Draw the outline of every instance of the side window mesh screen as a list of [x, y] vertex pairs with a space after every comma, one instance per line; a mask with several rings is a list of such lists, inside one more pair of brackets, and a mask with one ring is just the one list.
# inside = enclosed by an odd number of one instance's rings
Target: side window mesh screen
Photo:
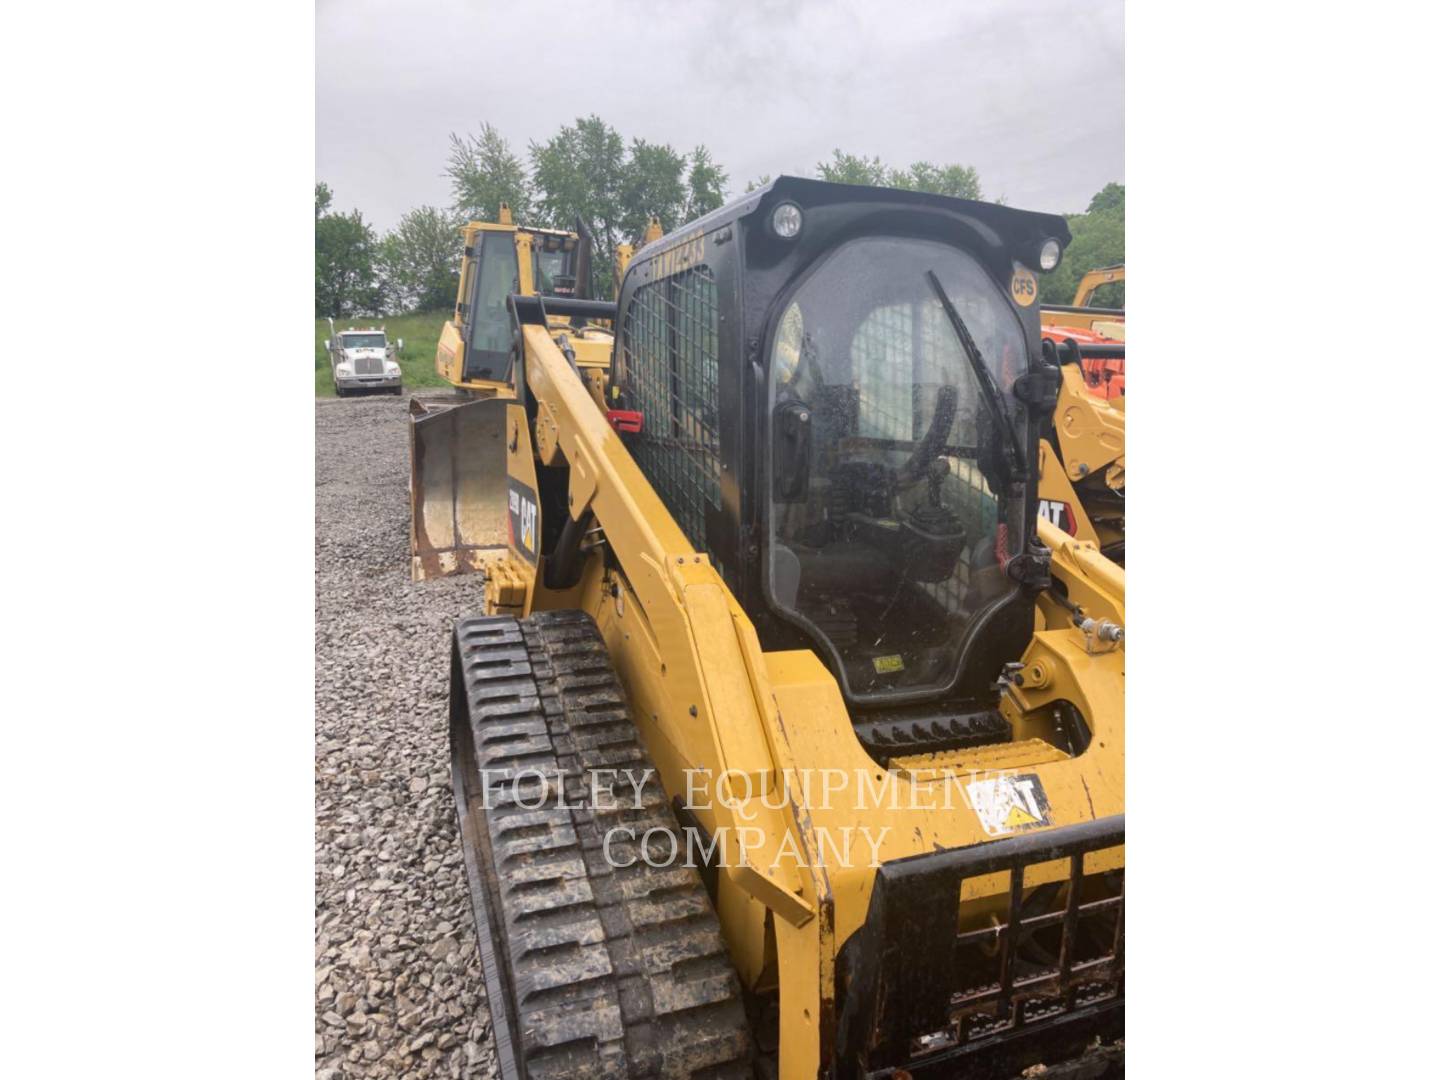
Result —
[[715, 278], [709, 267], [703, 264], [638, 288], [625, 314], [620, 385], [629, 407], [644, 413], [643, 433], [632, 443], [633, 456], [686, 535], [697, 548], [704, 549], [706, 507], [720, 507], [720, 466], [717, 428], [718, 318]]

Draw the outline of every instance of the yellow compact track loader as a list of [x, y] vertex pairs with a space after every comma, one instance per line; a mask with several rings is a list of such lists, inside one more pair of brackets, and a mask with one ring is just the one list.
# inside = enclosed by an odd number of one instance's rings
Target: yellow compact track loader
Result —
[[[504, 478], [498, 494], [451, 483], [438, 497], [453, 525], [450, 549], [416, 547], [420, 575], [483, 569], [483, 610], [454, 629], [450, 686], [453, 783], [500, 1071], [505, 1078], [1016, 1076], [1041, 1064], [1077, 1077], [1123, 1067], [1124, 570], [1038, 515], [1041, 435], [1052, 425], [1063, 373], [1043, 355], [1035, 271], [1055, 262], [1070, 236], [1062, 217], [933, 195], [783, 177], [633, 253], [614, 304], [512, 290], [506, 298], [505, 394], [459, 406], [448, 452], [454, 470]], [[482, 554], [461, 517], [500, 506], [504, 540]]]

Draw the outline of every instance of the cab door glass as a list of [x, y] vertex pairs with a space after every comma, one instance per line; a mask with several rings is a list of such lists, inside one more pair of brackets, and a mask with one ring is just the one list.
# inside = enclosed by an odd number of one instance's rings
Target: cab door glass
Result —
[[772, 602], [828, 650], [848, 696], [860, 700], [944, 690], [954, 679], [965, 632], [981, 612], [1011, 591], [1001, 565], [1005, 538], [994, 432], [980, 384], [925, 274], [933, 269], [978, 345], [997, 386], [1006, 394], [1025, 364], [1024, 334], [1005, 296], [970, 254], [947, 245], [916, 239], [879, 237], [855, 239], [833, 252], [797, 289], [778, 317], [770, 355], [769, 589]]
[[504, 377], [511, 341], [511, 325], [506, 303], [508, 296], [519, 289], [518, 262], [515, 251], [513, 233], [504, 231], [486, 231], [482, 235], [473, 299], [470, 310], [470, 335], [465, 374], [466, 378], [499, 379]]

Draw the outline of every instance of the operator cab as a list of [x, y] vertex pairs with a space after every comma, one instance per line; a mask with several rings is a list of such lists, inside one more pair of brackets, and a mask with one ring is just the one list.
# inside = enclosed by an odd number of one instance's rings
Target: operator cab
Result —
[[1007, 390], [1024, 368], [1026, 335], [1008, 300], [972, 255], [952, 245], [914, 237], [872, 235], [846, 240], [817, 262], [783, 299], [767, 362], [769, 473], [764, 583], [773, 607], [827, 647], [845, 689], [854, 700], [922, 693], [949, 685], [968, 627], [1013, 585], [1001, 570], [1010, 548], [1004, 520], [1006, 479], [999, 469], [983, 388], [929, 278], [932, 271], [961, 313], [993, 381]]
[[531, 237], [532, 276], [538, 293], [544, 296], [576, 297], [578, 242], [574, 234], [548, 230], [521, 230]]
[[[506, 377], [512, 340], [512, 328], [506, 300], [513, 293], [561, 297], [576, 297], [581, 260], [581, 240], [573, 233], [551, 230], [487, 225], [476, 230], [472, 257], [467, 262], [468, 280], [464, 284], [463, 333], [465, 344], [464, 380], [501, 380]], [[528, 281], [521, 276], [521, 252], [528, 249], [525, 271]]]
[[992, 710], [995, 681], [1029, 642], [1045, 560], [1035, 548], [1037, 447], [1046, 407], [1042, 361], [1036, 272], [1053, 268], [1070, 236], [1063, 218], [941, 196], [783, 177], [638, 253], [622, 284], [613, 382], [624, 407], [644, 413], [643, 431], [630, 442], [632, 453], [697, 549], [708, 552], [770, 649], [811, 647], [833, 671], [854, 717], [953, 717]]

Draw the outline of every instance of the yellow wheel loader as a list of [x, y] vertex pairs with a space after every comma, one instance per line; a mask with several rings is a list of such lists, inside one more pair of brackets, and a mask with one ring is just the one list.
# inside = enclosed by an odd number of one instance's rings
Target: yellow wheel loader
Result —
[[[483, 557], [458, 526], [450, 549], [415, 549], [423, 574], [484, 569], [483, 610], [454, 628], [450, 693], [453, 784], [500, 1072], [505, 1078], [1016, 1076], [1039, 1065], [1089, 1078], [1123, 1066], [1124, 570], [1038, 516], [1040, 436], [1052, 421], [1063, 374], [1043, 357], [1035, 272], [1055, 265], [1070, 236], [1062, 217], [926, 194], [782, 177], [633, 254], [614, 302], [509, 293], [508, 395], [451, 409], [491, 420], [457, 423], [447, 452], [458, 472], [412, 489], [418, 518], [432, 496], [456, 522], [474, 506], [501, 506], [504, 538]], [[474, 492], [456, 478], [472, 466], [504, 480], [499, 494]]]

